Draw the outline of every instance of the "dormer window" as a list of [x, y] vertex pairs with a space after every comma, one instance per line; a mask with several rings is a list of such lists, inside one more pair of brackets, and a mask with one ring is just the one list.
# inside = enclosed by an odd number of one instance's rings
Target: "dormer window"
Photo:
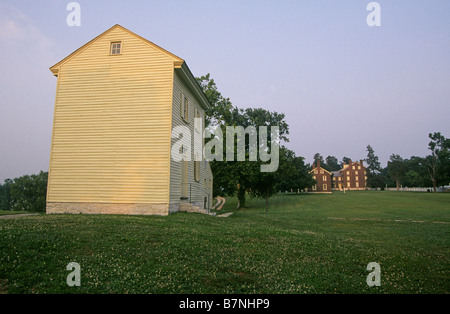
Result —
[[111, 45], [111, 55], [120, 55], [121, 53], [122, 42], [112, 42]]

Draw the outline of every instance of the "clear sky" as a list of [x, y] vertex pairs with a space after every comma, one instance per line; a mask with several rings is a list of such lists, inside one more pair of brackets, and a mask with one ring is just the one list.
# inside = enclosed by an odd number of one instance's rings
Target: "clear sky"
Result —
[[370, 143], [384, 166], [393, 152], [405, 158], [427, 155], [428, 133], [438, 131], [450, 138], [450, 0], [418, 1], [414, 0], [378, 1], [381, 8], [381, 26], [369, 27], [366, 22], [368, 0], [239, 0], [77, 1], [81, 8], [81, 26], [67, 26], [67, 0], [13, 1], [0, 0], [0, 181], [48, 169], [56, 80], [48, 68], [114, 24], [120, 24], [186, 60], [194, 76], [210, 73], [222, 94], [239, 107], [259, 107], [286, 114], [286, 120], [290, 126], [290, 142], [286, 145], [311, 164], [314, 153], [333, 155], [340, 160], [345, 156], [359, 161], [367, 156], [366, 147]]

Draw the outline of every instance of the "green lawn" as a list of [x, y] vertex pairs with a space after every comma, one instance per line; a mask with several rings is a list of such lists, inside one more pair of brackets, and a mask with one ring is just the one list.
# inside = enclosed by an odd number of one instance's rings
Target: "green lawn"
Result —
[[4, 210], [0, 210], [0, 216], [10, 215], [23, 214], [27, 214], [31, 212], [19, 211], [12, 211]]
[[[234, 210], [235, 200], [231, 199], [222, 212], [234, 211], [230, 217], [222, 218], [199, 214], [178, 213], [166, 217], [146, 216], [44, 215], [15, 219], [0, 219], [0, 292], [15, 293], [435, 293], [450, 293], [450, 194], [362, 191], [321, 195], [282, 195], [271, 199], [269, 213], [264, 213], [264, 201], [248, 199], [246, 209]], [[381, 287], [368, 287], [366, 265], [371, 262], [378, 262], [381, 268]], [[70, 272], [65, 268], [72, 261], [81, 265], [81, 287], [68, 287], [66, 279]]]

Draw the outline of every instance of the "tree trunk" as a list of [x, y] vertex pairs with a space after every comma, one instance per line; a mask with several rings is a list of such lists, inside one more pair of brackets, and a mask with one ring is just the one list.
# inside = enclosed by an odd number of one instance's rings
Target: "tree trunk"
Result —
[[436, 173], [436, 163], [434, 162], [430, 165], [429, 166], [428, 171], [430, 179], [431, 179], [433, 186], [433, 191], [436, 192], [437, 190]]
[[265, 211], [267, 214], [268, 210], [269, 202], [269, 197], [267, 194], [266, 197], [265, 201], [266, 207]]
[[396, 188], [398, 192], [399, 190], [399, 181], [397, 177], [396, 179]]
[[239, 185], [238, 186], [236, 193], [237, 191], [237, 196], [238, 202], [237, 209], [239, 209], [244, 206], [245, 206], [245, 198], [246, 190]]

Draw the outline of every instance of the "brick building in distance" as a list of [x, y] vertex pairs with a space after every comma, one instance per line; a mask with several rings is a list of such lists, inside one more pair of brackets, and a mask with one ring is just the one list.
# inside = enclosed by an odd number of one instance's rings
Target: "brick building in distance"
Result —
[[366, 183], [367, 179], [366, 168], [363, 164], [363, 159], [358, 162], [353, 162], [350, 160], [347, 165], [345, 162], [341, 170], [333, 172], [333, 190], [362, 190], [366, 189]]
[[308, 192], [315, 193], [331, 193], [332, 185], [331, 172], [330, 172], [320, 166], [320, 161], [317, 161], [317, 163], [314, 167], [309, 173], [311, 173], [316, 181], [315, 185], [308, 189]]

